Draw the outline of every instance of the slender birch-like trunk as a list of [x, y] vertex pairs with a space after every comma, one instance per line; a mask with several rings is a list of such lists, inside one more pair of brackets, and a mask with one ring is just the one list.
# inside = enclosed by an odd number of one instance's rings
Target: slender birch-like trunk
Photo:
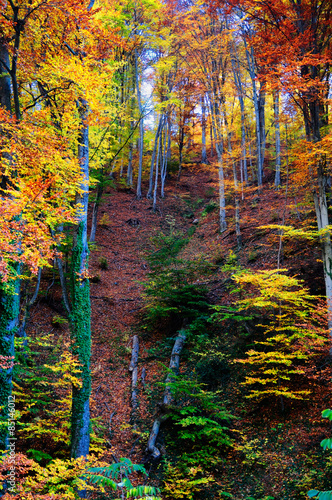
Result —
[[152, 153], [150, 170], [149, 183], [149, 187], [148, 191], [147, 196], [148, 199], [152, 198], [153, 190], [153, 183], [154, 165], [156, 160], [156, 156], [157, 148], [159, 141], [159, 137], [161, 130], [163, 120], [163, 116], [164, 115], [160, 114], [158, 124], [157, 130], [155, 135], [154, 148]]
[[179, 164], [178, 175], [177, 179], [179, 182], [181, 177], [182, 171], [183, 156], [184, 138], [184, 125], [182, 125], [180, 126], [179, 135]]
[[239, 188], [236, 167], [236, 162], [232, 156], [232, 152], [231, 133], [228, 126], [228, 121], [226, 113], [225, 105], [223, 102], [223, 109], [224, 119], [226, 130], [228, 142], [228, 149], [231, 159], [232, 164], [234, 185], [235, 211], [235, 229], [237, 241], [237, 246], [240, 250], [242, 246], [242, 242], [240, 226], [240, 209], [239, 192]]
[[161, 163], [161, 198], [165, 198], [165, 183], [167, 174], [168, 158], [167, 160], [168, 147], [169, 149], [170, 145], [168, 142], [170, 138], [170, 136], [168, 133], [169, 120], [165, 116], [164, 125], [164, 132], [163, 149]]
[[214, 101], [214, 97], [211, 92], [209, 95], [209, 99], [211, 119], [213, 134], [215, 142], [215, 148], [217, 153], [218, 161], [218, 174], [219, 196], [219, 226], [220, 232], [224, 232], [227, 228], [226, 217], [225, 187], [225, 180], [223, 162], [223, 141], [221, 133], [221, 127], [219, 110], [217, 105]]
[[139, 80], [138, 63], [138, 59], [137, 48], [134, 52], [135, 60], [135, 78], [136, 84], [137, 100], [139, 112], [141, 119], [139, 125], [139, 138], [138, 142], [139, 162], [138, 174], [137, 183], [137, 188], [136, 195], [137, 199], [142, 199], [142, 180], [143, 158], [144, 132], [143, 113], [143, 109], [142, 105], [140, 85]]
[[204, 165], [208, 163], [207, 155], [206, 142], [206, 111], [205, 98], [204, 94], [201, 98], [202, 121], [202, 146], [201, 161]]
[[281, 151], [280, 130], [279, 107], [279, 91], [275, 90], [273, 93], [274, 109], [275, 131], [275, 144], [276, 156], [275, 179], [275, 183], [274, 181], [276, 187], [280, 187], [281, 183]]
[[232, 68], [234, 80], [237, 89], [237, 93], [239, 101], [241, 113], [241, 156], [242, 154], [241, 163], [241, 172], [243, 172], [244, 181], [247, 186], [248, 184], [247, 157], [246, 146], [245, 114], [244, 95], [241, 73], [241, 69], [235, 46], [234, 41], [231, 41], [230, 47]]
[[[133, 154], [133, 149], [134, 145], [133, 144], [133, 140], [131, 140], [129, 146], [129, 153], [127, 171], [127, 181], [126, 181], [128, 186], [131, 187], [133, 186], [133, 170], [132, 166]], [[133, 125], [131, 121], [130, 128], [130, 133], [134, 132], [133, 131]]]
[[162, 134], [159, 134], [159, 138], [158, 142], [156, 158], [155, 177], [154, 187], [153, 196], [153, 211], [156, 211], [157, 205], [157, 190], [158, 186], [159, 166], [160, 160], [161, 142]]
[[103, 176], [104, 174], [102, 169], [101, 175], [101, 179], [97, 187], [97, 192], [95, 201], [93, 205], [91, 228], [89, 241], [91, 242], [95, 241], [97, 225], [97, 219], [98, 215], [99, 207], [102, 197], [104, 189], [103, 188]]
[[263, 171], [262, 146], [261, 140], [262, 136], [261, 129], [261, 116], [257, 90], [256, 80], [255, 63], [254, 56], [252, 47], [249, 49], [244, 35], [244, 42], [249, 73], [251, 80], [252, 84], [253, 100], [255, 113], [256, 133], [257, 164], [257, 177], [258, 187], [261, 188], [262, 186]]

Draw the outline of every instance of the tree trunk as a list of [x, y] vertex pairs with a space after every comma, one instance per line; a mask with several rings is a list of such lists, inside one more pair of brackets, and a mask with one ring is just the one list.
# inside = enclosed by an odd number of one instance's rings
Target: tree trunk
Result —
[[263, 171], [262, 154], [262, 147], [261, 140], [262, 136], [261, 129], [261, 116], [259, 103], [258, 99], [256, 81], [255, 62], [254, 58], [253, 49], [248, 49], [246, 41], [244, 36], [244, 42], [246, 50], [246, 54], [249, 72], [252, 84], [253, 99], [254, 105], [255, 114], [256, 130], [256, 138], [257, 160], [257, 177], [258, 187], [261, 188], [262, 186]]
[[159, 168], [160, 156], [161, 144], [162, 134], [160, 134], [159, 137], [157, 150], [156, 159], [155, 178], [153, 196], [153, 210], [155, 213], [157, 206], [157, 192], [158, 184]]
[[[326, 160], [326, 155], [322, 152], [317, 159], [317, 182], [313, 189], [313, 196], [317, 220], [318, 230], [321, 232], [320, 237], [326, 292], [328, 322], [328, 326], [330, 337], [332, 337], [332, 243], [326, 192], [329, 188], [330, 175]], [[302, 108], [307, 136], [307, 140], [316, 143], [321, 141], [321, 133], [320, 128], [323, 123], [320, 117], [320, 98], [315, 88], [311, 88], [307, 94], [303, 93], [304, 105]], [[317, 68], [313, 68], [311, 73], [314, 78], [316, 75]], [[329, 353], [332, 357], [332, 346]]]
[[[130, 187], [134, 186], [133, 185], [133, 171], [132, 167], [133, 153], [133, 142], [131, 139], [129, 146], [129, 154], [127, 172], [127, 185]], [[132, 134], [132, 129], [133, 127], [131, 122], [131, 124], [131, 132]]]
[[[329, 228], [328, 206], [326, 196], [327, 178], [324, 173], [324, 165], [322, 164], [323, 160], [321, 159], [318, 168], [318, 186], [313, 192], [314, 201], [317, 219], [318, 230], [323, 232], [320, 237], [322, 251], [322, 255], [327, 302], [328, 316], [328, 326], [331, 338], [332, 336], [332, 247], [331, 234]], [[329, 353], [332, 355], [332, 346]]]
[[72, 309], [70, 317], [70, 323], [73, 346], [73, 352], [78, 358], [81, 365], [81, 387], [73, 387], [71, 429], [71, 457], [75, 458], [89, 454], [90, 432], [90, 414], [89, 403], [91, 391], [90, 357], [91, 347], [91, 333], [90, 318], [91, 314], [89, 280], [85, 275], [88, 267], [87, 217], [89, 180], [89, 141], [87, 120], [88, 116], [88, 104], [82, 98], [78, 104], [81, 126], [79, 141], [78, 154], [83, 180], [81, 186], [83, 194], [78, 196], [76, 202], [82, 207], [74, 237], [74, 245], [72, 253], [71, 278], [71, 289]]
[[165, 184], [167, 173], [168, 160], [167, 157], [168, 149], [170, 146], [168, 142], [170, 135], [169, 137], [168, 130], [169, 121], [166, 116], [164, 122], [164, 134], [163, 149], [161, 163], [161, 198], [165, 198]]
[[167, 139], [167, 161], [169, 162], [171, 159], [172, 152], [171, 149], [171, 112], [168, 112], [167, 117], [168, 124]]
[[95, 241], [97, 225], [97, 219], [99, 207], [103, 193], [103, 170], [101, 173], [101, 178], [99, 184], [98, 182], [97, 190], [96, 199], [94, 203], [93, 208], [91, 227], [89, 242], [93, 242]]
[[206, 145], [206, 112], [205, 99], [204, 94], [201, 98], [202, 119], [202, 148], [201, 161], [204, 165], [208, 163]]
[[[13, 280], [10, 287], [5, 283], [0, 283], [0, 354], [3, 358], [0, 364], [0, 393], [0, 449], [7, 449], [11, 441], [8, 430], [9, 408], [9, 403], [12, 399], [12, 382], [14, 358], [15, 351], [14, 344], [14, 338], [19, 326], [20, 298], [20, 278]], [[9, 56], [7, 47], [1, 44], [0, 51], [1, 60], [0, 67], [0, 104], [9, 112], [11, 112], [11, 83], [9, 75]], [[12, 264], [13, 271], [16, 276], [20, 274], [20, 264]], [[1, 188], [6, 189], [7, 179], [4, 175], [1, 180]], [[12, 79], [13, 87], [15, 83]], [[19, 109], [19, 102], [17, 102], [18, 107]], [[19, 120], [19, 112], [17, 117]]]
[[149, 187], [147, 195], [147, 198], [150, 199], [152, 198], [153, 188], [153, 180], [154, 166], [156, 158], [156, 153], [160, 134], [163, 120], [163, 114], [161, 114], [159, 118], [158, 125], [155, 137], [154, 146], [154, 148], [152, 154], [150, 170], [149, 183]]
[[62, 292], [62, 296], [65, 307], [69, 315], [71, 312], [71, 310], [68, 297], [66, 280], [64, 271], [62, 261], [60, 257], [56, 257], [56, 263], [58, 268], [60, 281]]
[[279, 91], [275, 90], [273, 93], [274, 108], [275, 130], [275, 144], [276, 156], [275, 179], [275, 186], [278, 188], [281, 184], [281, 152], [280, 131], [279, 108]]
[[217, 153], [219, 166], [218, 169], [219, 200], [219, 226], [220, 232], [224, 232], [227, 228], [226, 218], [225, 187], [225, 183], [223, 163], [223, 141], [221, 133], [221, 125], [220, 121], [219, 110], [214, 100], [214, 96], [210, 93], [209, 98], [211, 116], [212, 128], [215, 141], [215, 148]]
[[27, 296], [25, 307], [21, 307], [21, 312], [20, 316], [21, 316], [17, 333], [17, 337], [23, 339], [23, 348], [27, 347], [27, 340], [26, 329], [29, 317], [30, 309], [37, 299], [39, 291], [42, 273], [42, 266], [38, 270], [36, 286], [33, 294], [30, 300]]
[[[6, 283], [1, 283], [0, 296], [0, 366], [0, 403], [1, 407], [0, 420], [0, 450], [8, 449], [9, 444], [16, 443], [12, 439], [8, 432], [9, 408], [9, 403], [14, 398], [12, 395], [12, 381], [15, 351], [14, 344], [14, 338], [19, 326], [20, 294], [20, 280], [16, 279], [13, 283], [13, 287], [9, 287]], [[19, 274], [19, 266], [16, 264], [16, 273]]]
[[134, 334], [133, 340], [132, 353], [131, 362], [128, 370], [132, 373], [132, 390], [131, 399], [132, 411], [131, 420], [133, 424], [135, 423], [137, 415], [136, 416], [138, 405], [137, 396], [138, 396], [137, 392], [138, 366], [139, 342], [138, 336]]
[[232, 151], [231, 134], [228, 128], [228, 121], [226, 113], [225, 105], [223, 105], [224, 120], [227, 134], [228, 142], [228, 148], [232, 163], [233, 171], [234, 186], [235, 208], [235, 229], [237, 241], [237, 248], [241, 250], [242, 242], [240, 226], [240, 212], [239, 191], [238, 180], [237, 178], [236, 163], [232, 155]]
[[1, 107], [5, 109], [11, 113], [11, 82], [9, 72], [10, 63], [9, 59], [8, 48], [1, 44], [0, 49], [0, 103]]
[[212, 159], [214, 152], [214, 145], [213, 136], [213, 132], [212, 123], [210, 126], [210, 154]]
[[[232, 39], [230, 46], [232, 67], [234, 80], [237, 90], [241, 113], [241, 156], [242, 154], [241, 163], [241, 176], [243, 174], [245, 184], [248, 185], [248, 180], [246, 144], [245, 116], [244, 95], [241, 73], [241, 69], [239, 60], [237, 54], [236, 47], [234, 42]], [[242, 178], [240, 182], [243, 182]]]
[[135, 57], [135, 76], [136, 84], [137, 100], [140, 117], [139, 130], [139, 139], [138, 143], [139, 159], [139, 163], [137, 183], [137, 190], [136, 195], [137, 199], [142, 199], [142, 191], [141, 186], [142, 180], [143, 158], [144, 133], [143, 112], [141, 97], [141, 93], [139, 81], [138, 66], [138, 59], [137, 50], [136, 48], [134, 53]]
[[260, 84], [258, 99], [259, 121], [260, 136], [261, 152], [261, 159], [262, 175], [263, 179], [264, 169], [265, 149], [266, 145], [266, 141], [265, 120], [265, 102], [266, 98], [265, 93], [265, 84]]
[[178, 175], [177, 179], [179, 182], [181, 177], [182, 171], [183, 151], [184, 143], [184, 126], [181, 126], [179, 132], [179, 164]]

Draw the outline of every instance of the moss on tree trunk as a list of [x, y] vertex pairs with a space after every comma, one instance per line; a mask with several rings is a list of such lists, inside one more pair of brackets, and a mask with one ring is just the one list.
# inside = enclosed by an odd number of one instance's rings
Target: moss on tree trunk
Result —
[[87, 278], [82, 277], [82, 266], [87, 269], [87, 263], [88, 253], [85, 243], [84, 232], [86, 231], [85, 224], [82, 220], [78, 228], [76, 243], [72, 253], [71, 287], [72, 309], [70, 318], [71, 322], [71, 331], [73, 346], [73, 353], [78, 356], [81, 367], [81, 375], [82, 387], [73, 387], [72, 407], [71, 430], [71, 456], [74, 458], [87, 455], [89, 451], [90, 433], [90, 421], [89, 402], [91, 390], [90, 358], [91, 348], [91, 331], [90, 320], [91, 314], [89, 282]]
[[20, 299], [20, 280], [18, 279], [10, 286], [5, 283], [1, 284], [0, 295], [0, 356], [2, 356], [0, 364], [0, 405], [1, 409], [0, 416], [0, 449], [5, 450], [8, 446], [9, 441], [8, 430], [8, 426], [9, 410], [8, 406], [9, 398], [12, 394], [13, 359], [15, 354], [14, 345], [14, 340], [15, 334], [18, 328]]

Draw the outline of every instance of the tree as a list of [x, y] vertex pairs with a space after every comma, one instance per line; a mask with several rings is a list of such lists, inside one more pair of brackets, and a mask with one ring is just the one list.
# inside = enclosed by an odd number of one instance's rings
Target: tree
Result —
[[[2, 161], [1, 178], [1, 190], [4, 201], [1, 208], [1, 224], [3, 231], [1, 242], [2, 267], [1, 302], [1, 355], [12, 359], [14, 352], [14, 336], [18, 328], [18, 318], [20, 306], [20, 277], [24, 263], [33, 273], [37, 273], [39, 266], [45, 265], [54, 252], [54, 242], [49, 233], [49, 226], [54, 227], [55, 222], [71, 221], [73, 215], [70, 204], [77, 179], [77, 164], [64, 140], [48, 122], [49, 115], [38, 110], [32, 116], [31, 111], [22, 117], [17, 73], [20, 69], [19, 50], [23, 35], [33, 21], [37, 8], [31, 8], [24, 3], [16, 6], [11, 2], [4, 6], [2, 21], [6, 34], [1, 45], [1, 63], [2, 67], [1, 88], [1, 125], [2, 129], [1, 152]], [[2, 390], [0, 404], [3, 409], [1, 417], [1, 448], [7, 447], [7, 429], [3, 426], [8, 414], [8, 398], [11, 394], [12, 386], [12, 362], [0, 372]], [[72, 183], [65, 198], [59, 189], [60, 184]], [[15, 118], [10, 118], [12, 93], [14, 102]], [[57, 192], [59, 196], [57, 201], [53, 198]], [[53, 165], [58, 160], [57, 170]], [[42, 12], [44, 6], [38, 6]], [[26, 75], [26, 82], [31, 75]]]
[[[86, 218], [88, 187], [87, 169], [88, 153], [86, 147], [88, 116], [86, 96], [88, 96], [91, 110], [100, 109], [98, 83], [108, 80], [113, 70], [99, 63], [107, 55], [106, 40], [114, 39], [112, 31], [108, 36], [99, 23], [92, 23], [93, 16], [86, 11], [86, 6], [69, 1], [65, 3], [45, 2], [32, 7], [29, 2], [16, 5], [10, 2], [4, 6], [2, 21], [6, 35], [2, 47], [2, 66], [6, 70], [1, 77], [2, 102], [8, 111], [0, 110], [2, 132], [1, 145], [2, 167], [1, 188], [5, 202], [1, 208], [1, 225], [4, 229], [0, 244], [2, 252], [2, 305], [4, 313], [1, 320], [2, 354], [12, 360], [14, 335], [18, 325], [19, 299], [19, 274], [30, 272], [36, 274], [39, 268], [49, 264], [49, 260], [56, 257], [57, 247], [63, 236], [56, 229], [76, 220], [83, 200]], [[82, 272], [86, 265], [87, 247], [83, 232], [87, 230], [80, 213], [77, 242], [73, 264], [75, 268], [73, 282], [73, 315], [87, 293], [76, 272]], [[11, 362], [1, 371], [4, 387], [0, 403], [4, 410], [1, 420], [6, 420], [7, 400], [11, 390]], [[15, 113], [15, 119], [9, 116], [11, 98], [8, 73], [11, 80]], [[6, 447], [6, 429], [1, 438], [1, 446]], [[25, 50], [25, 60], [20, 59], [21, 49]], [[74, 152], [76, 146], [79, 150], [79, 159]], [[76, 290], [76, 285], [85, 292], [81, 294]], [[82, 246], [78, 240], [83, 235]], [[80, 269], [77, 263], [81, 256]], [[78, 256], [81, 246], [83, 254]], [[77, 325], [73, 319], [73, 330]], [[76, 197], [76, 208], [73, 203]]]

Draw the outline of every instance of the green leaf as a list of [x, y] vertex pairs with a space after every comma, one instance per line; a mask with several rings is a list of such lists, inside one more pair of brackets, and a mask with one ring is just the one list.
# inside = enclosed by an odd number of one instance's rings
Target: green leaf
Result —
[[332, 418], [332, 410], [330, 409], [324, 409], [326, 410], [322, 411], [322, 417], [324, 418], [328, 418], [331, 422]]
[[320, 492], [318, 498], [320, 500], [332, 500], [332, 491], [327, 491], [323, 492]]
[[115, 482], [112, 480], [104, 476], [96, 475], [91, 475], [87, 474], [85, 477], [92, 483], [101, 486], [106, 486], [110, 487], [114, 490], [116, 490], [117, 486]]
[[128, 478], [124, 478], [123, 480], [123, 484], [127, 489], [131, 489], [132, 487], [132, 485], [129, 479]]
[[324, 450], [328, 449], [332, 449], [332, 440], [331, 438], [327, 438], [323, 440], [322, 440], [320, 444], [320, 445]]
[[307, 492], [307, 494], [309, 497], [310, 498], [317, 497], [318, 500], [332, 500], [332, 491], [324, 491], [322, 492], [318, 490], [311, 490]]
[[320, 492], [317, 490], [311, 490], [307, 492], [307, 494], [309, 497], [310, 498], [311, 498], [318, 495]]

